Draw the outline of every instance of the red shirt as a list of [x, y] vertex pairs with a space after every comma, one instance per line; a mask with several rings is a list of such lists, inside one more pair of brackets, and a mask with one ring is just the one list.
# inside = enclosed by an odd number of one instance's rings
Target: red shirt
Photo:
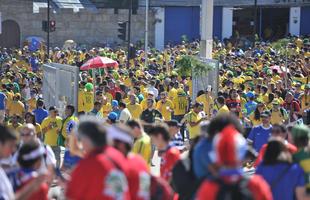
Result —
[[85, 158], [80, 161], [72, 173], [71, 179], [67, 185], [66, 198], [74, 200], [83, 200], [87, 199], [102, 200], [109, 200], [120, 199], [129, 200], [130, 198], [127, 179], [125, 173], [121, 170], [126, 163], [125, 158], [120, 152], [111, 147], [106, 147], [103, 149], [98, 149], [88, 154]]
[[[272, 200], [272, 194], [268, 185], [262, 177], [257, 175], [253, 175], [248, 182], [247, 186], [254, 198], [254, 200]], [[215, 200], [220, 189], [218, 184], [216, 182], [205, 180], [202, 184], [198, 190], [196, 198], [196, 200]]]
[[[257, 158], [254, 164], [255, 167], [257, 167], [259, 163], [263, 160], [264, 155], [267, 148], [267, 144], [264, 144], [261, 149]], [[296, 153], [298, 149], [297, 148], [297, 147], [292, 144], [288, 143], [286, 143], [286, 146], [289, 152], [292, 154]]]
[[[46, 183], [42, 183], [37, 189], [38, 190], [33, 191], [33, 192], [29, 198], [27, 199], [30, 200], [48, 200], [48, 189], [49, 189], [47, 184]], [[29, 183], [30, 183], [32, 179], [23, 184], [19, 190]]]
[[172, 170], [177, 161], [180, 159], [180, 151], [175, 147], [170, 147], [162, 154], [161, 159], [160, 169], [161, 177], [168, 181], [170, 181], [172, 173]]
[[129, 154], [127, 158], [127, 162], [126, 163], [128, 167], [128, 181], [131, 199], [134, 200], [146, 200], [150, 199], [150, 190], [151, 176], [149, 172], [149, 169], [147, 164], [141, 156], [133, 154]]

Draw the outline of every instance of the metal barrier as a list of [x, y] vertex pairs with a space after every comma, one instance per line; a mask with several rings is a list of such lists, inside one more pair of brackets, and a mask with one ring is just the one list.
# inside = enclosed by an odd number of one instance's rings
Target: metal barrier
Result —
[[78, 101], [79, 67], [55, 63], [50, 63], [48, 64], [44, 64], [43, 67], [44, 78], [43, 79], [43, 96], [46, 107], [52, 106], [56, 106], [59, 110], [60, 115], [63, 116], [64, 114], [64, 110], [66, 105], [70, 104], [74, 105], [77, 112]]

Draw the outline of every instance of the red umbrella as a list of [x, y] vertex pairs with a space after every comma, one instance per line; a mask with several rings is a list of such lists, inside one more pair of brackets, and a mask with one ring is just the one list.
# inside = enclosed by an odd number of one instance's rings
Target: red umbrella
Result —
[[96, 56], [98, 57], [93, 58], [89, 60], [81, 66], [80, 70], [86, 70], [102, 68], [112, 67], [114, 68], [119, 66], [118, 62], [106, 57]]

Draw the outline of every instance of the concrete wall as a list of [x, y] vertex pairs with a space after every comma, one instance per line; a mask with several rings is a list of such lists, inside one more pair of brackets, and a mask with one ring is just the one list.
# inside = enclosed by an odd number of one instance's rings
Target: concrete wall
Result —
[[[114, 9], [100, 9], [97, 13], [84, 10], [80, 10], [80, 12], [75, 12], [71, 9], [58, 9], [56, 13], [51, 11], [51, 20], [56, 20], [56, 31], [50, 34], [50, 41], [52, 46], [61, 46], [65, 40], [71, 39], [74, 40], [80, 44], [91, 45], [101, 45], [105, 43], [113, 44], [114, 43], [122, 43], [117, 37], [118, 31], [117, 33], [118, 26], [117, 22], [122, 21], [126, 21], [128, 17], [128, 10], [119, 10], [119, 14], [114, 14]], [[46, 33], [42, 31], [42, 21], [47, 19], [46, 9], [40, 9], [38, 13], [33, 13], [33, 6], [31, 2], [28, 3], [24, 1], [12, 0], [1, 0], [0, 7], [0, 11], [2, 14], [2, 21], [8, 20], [10, 19], [15, 21], [19, 24], [21, 32], [21, 43], [29, 36], [39, 36], [46, 39]], [[138, 14], [132, 16], [132, 41], [144, 40], [145, 12], [145, 8], [139, 8]], [[155, 40], [155, 12], [150, 9], [149, 16], [149, 41], [154, 44]]]

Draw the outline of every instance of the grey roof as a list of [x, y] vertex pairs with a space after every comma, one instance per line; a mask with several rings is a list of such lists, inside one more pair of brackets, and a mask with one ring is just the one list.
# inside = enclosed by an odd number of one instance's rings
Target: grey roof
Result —
[[[75, 12], [79, 11], [79, 9], [87, 9], [93, 11], [94, 11], [97, 9], [95, 5], [90, 1], [88, 0], [50, 0], [50, 4], [53, 9], [58, 10], [56, 9], [67, 8], [72, 8]], [[39, 8], [47, 8], [47, 0], [34, 0], [33, 3], [33, 8], [34, 12], [38, 12], [39, 10]]]

